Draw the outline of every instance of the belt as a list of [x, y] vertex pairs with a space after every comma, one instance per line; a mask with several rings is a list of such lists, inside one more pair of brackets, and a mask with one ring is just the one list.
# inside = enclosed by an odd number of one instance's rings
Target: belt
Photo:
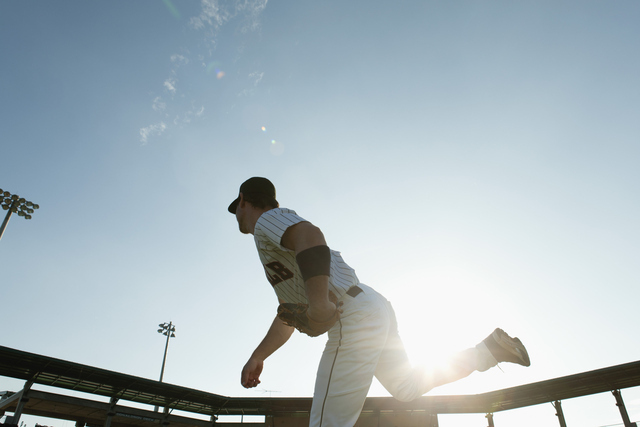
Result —
[[345, 293], [353, 298], [354, 298], [359, 294], [363, 292], [363, 290], [356, 285], [352, 287]]

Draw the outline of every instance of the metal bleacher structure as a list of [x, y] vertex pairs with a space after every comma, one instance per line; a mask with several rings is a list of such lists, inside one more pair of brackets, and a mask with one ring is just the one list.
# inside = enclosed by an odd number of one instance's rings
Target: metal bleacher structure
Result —
[[[0, 375], [26, 381], [23, 389], [0, 396], [0, 417], [7, 415], [4, 425], [17, 425], [24, 414], [75, 421], [77, 427], [162, 427], [202, 427], [237, 426], [238, 423], [223, 422], [218, 418], [223, 415], [262, 416], [253, 426], [301, 427], [308, 425], [311, 398], [244, 398], [228, 397], [35, 354], [0, 346]], [[424, 396], [412, 402], [401, 402], [389, 397], [371, 397], [367, 399], [356, 427], [411, 427], [415, 426], [438, 427], [438, 414], [485, 414], [489, 427], [494, 427], [493, 413], [547, 403], [554, 405], [560, 427], [566, 426], [561, 404], [562, 400], [606, 392], [613, 393], [625, 427], [638, 427], [630, 421], [619, 390], [640, 385], [640, 361], [587, 372], [476, 395]], [[41, 391], [31, 388], [36, 384], [102, 396], [99, 400]], [[118, 403], [131, 402], [150, 405], [146, 410]]]

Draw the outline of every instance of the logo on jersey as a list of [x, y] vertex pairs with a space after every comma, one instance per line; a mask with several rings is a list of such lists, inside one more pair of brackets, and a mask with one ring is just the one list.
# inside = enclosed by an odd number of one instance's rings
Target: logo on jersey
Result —
[[287, 269], [281, 262], [275, 261], [264, 265], [265, 272], [268, 280], [273, 287], [282, 281], [290, 279], [294, 277], [294, 273]]

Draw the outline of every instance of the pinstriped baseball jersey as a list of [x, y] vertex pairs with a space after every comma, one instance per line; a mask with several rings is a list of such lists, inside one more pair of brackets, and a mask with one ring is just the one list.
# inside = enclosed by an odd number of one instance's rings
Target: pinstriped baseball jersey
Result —
[[[294, 251], [288, 250], [280, 245], [282, 237], [287, 228], [298, 223], [307, 221], [297, 215], [295, 211], [284, 208], [276, 208], [263, 213], [255, 225], [254, 234], [255, 243], [268, 280], [273, 287], [278, 298], [286, 302], [297, 303], [308, 303], [305, 290], [304, 282], [297, 263]], [[340, 299], [348, 289], [359, 283], [355, 270], [345, 263], [339, 251], [331, 250], [331, 268], [329, 280], [329, 289]]]

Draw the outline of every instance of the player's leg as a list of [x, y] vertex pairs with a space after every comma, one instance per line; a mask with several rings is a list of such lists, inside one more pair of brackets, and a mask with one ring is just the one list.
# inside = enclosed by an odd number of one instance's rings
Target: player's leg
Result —
[[392, 326], [389, 331], [388, 338], [379, 360], [376, 376], [383, 386], [396, 398], [403, 401], [410, 401], [426, 393], [435, 387], [454, 382], [466, 377], [476, 370], [485, 371], [501, 362], [509, 362], [526, 366], [530, 365], [529, 356], [524, 346], [518, 338], [510, 338], [502, 329], [497, 329], [484, 340], [474, 347], [460, 352], [452, 356], [445, 365], [426, 368], [413, 367], [408, 358], [395, 324], [395, 315], [393, 315]]
[[310, 427], [348, 427], [354, 425], [359, 416], [375, 373], [381, 351], [385, 344], [390, 324], [389, 313], [371, 288], [365, 288], [365, 292], [360, 294], [355, 298], [345, 297], [344, 312], [340, 320], [329, 332], [329, 338], [319, 365], [310, 419]]
[[426, 368], [414, 366], [410, 362], [403, 343], [398, 333], [397, 323], [394, 311], [390, 303], [386, 301], [387, 309], [390, 314], [391, 322], [384, 348], [381, 353], [375, 375], [384, 387], [397, 399], [403, 401], [410, 401], [426, 393], [435, 387], [461, 379], [472, 373], [477, 367], [478, 351], [474, 348], [458, 353], [448, 366]]
[[478, 351], [475, 347], [458, 353], [451, 358], [446, 365], [427, 367], [413, 366], [410, 362], [401, 339], [395, 327], [390, 329], [386, 345], [381, 354], [375, 375], [384, 387], [397, 399], [403, 401], [411, 401], [423, 395], [435, 387], [459, 380], [469, 375], [477, 369]]

